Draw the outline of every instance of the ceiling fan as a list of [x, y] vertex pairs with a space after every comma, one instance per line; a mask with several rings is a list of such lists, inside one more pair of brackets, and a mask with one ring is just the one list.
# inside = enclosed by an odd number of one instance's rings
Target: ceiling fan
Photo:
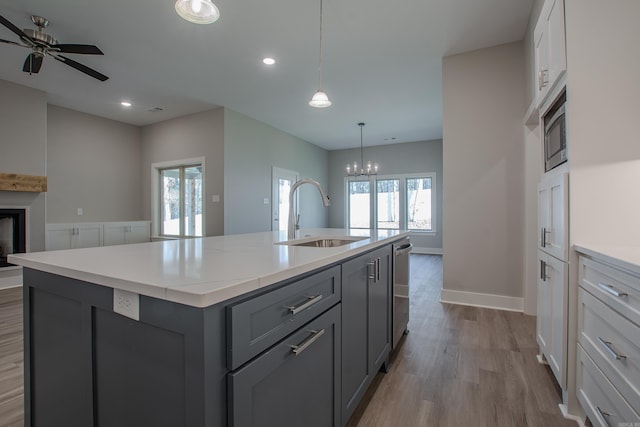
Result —
[[32, 74], [39, 73], [45, 56], [50, 56], [63, 63], [101, 81], [106, 81], [108, 77], [93, 69], [64, 56], [60, 53], [102, 55], [104, 53], [97, 47], [93, 45], [75, 44], [59, 44], [55, 38], [43, 31], [48, 27], [49, 21], [43, 17], [37, 16], [31, 16], [31, 21], [38, 27], [36, 30], [28, 29], [22, 30], [0, 15], [0, 23], [17, 35], [20, 39], [21, 43], [8, 40], [0, 39], [0, 42], [27, 48], [31, 50], [24, 63], [23, 67], [23, 71]]

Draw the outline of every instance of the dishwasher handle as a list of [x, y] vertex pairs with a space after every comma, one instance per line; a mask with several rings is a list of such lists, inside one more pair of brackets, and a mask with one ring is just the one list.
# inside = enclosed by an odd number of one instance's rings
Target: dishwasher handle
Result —
[[407, 254], [412, 251], [411, 250], [413, 246], [411, 243], [396, 247], [395, 254], [397, 256]]

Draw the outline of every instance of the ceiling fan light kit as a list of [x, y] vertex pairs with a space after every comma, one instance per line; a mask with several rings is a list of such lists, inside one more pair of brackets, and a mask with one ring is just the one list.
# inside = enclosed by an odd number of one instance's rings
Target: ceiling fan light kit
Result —
[[216, 6], [211, 0], [177, 0], [175, 4], [175, 9], [179, 16], [190, 22], [198, 24], [210, 24], [215, 22], [219, 19], [220, 15], [219, 9]]
[[60, 54], [63, 53], [93, 55], [103, 55], [103, 52], [97, 47], [93, 45], [75, 44], [59, 44], [57, 40], [52, 36], [43, 31], [49, 26], [49, 21], [42, 17], [33, 15], [30, 20], [37, 26], [37, 30], [29, 29], [22, 30], [2, 16], [0, 16], [0, 23], [19, 37], [20, 42], [0, 39], [1, 43], [11, 44], [31, 50], [24, 62], [23, 67], [23, 71], [29, 73], [30, 75], [39, 73], [45, 57], [49, 56], [81, 72], [101, 81], [106, 81], [109, 77], [91, 68], [64, 56]]

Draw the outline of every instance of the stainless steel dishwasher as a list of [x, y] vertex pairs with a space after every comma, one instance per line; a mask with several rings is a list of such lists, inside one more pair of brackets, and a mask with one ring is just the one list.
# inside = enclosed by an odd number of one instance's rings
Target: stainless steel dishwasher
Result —
[[393, 245], [393, 305], [393, 349], [396, 348], [403, 334], [409, 333], [407, 327], [409, 319], [409, 258], [412, 246], [408, 237]]

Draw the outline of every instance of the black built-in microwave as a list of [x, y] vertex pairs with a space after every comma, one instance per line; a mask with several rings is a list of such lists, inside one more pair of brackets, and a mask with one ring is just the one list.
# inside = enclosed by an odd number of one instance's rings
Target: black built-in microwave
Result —
[[543, 118], [544, 130], [544, 150], [545, 172], [549, 171], [567, 161], [566, 130], [565, 110], [566, 102], [566, 89], [558, 97], [553, 104], [545, 114]]

